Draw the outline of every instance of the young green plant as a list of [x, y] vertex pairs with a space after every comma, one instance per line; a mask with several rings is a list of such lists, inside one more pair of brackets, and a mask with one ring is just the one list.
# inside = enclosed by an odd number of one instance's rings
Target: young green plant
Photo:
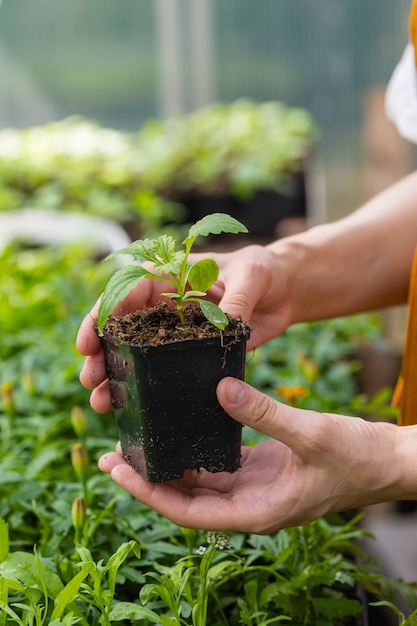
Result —
[[[173, 291], [163, 293], [160, 295], [173, 299], [180, 319], [184, 323], [184, 305], [193, 302], [198, 303], [204, 316], [216, 327], [223, 330], [227, 327], [228, 319], [225, 313], [215, 304], [207, 300], [203, 300], [210, 288], [218, 278], [219, 270], [217, 263], [212, 258], [204, 258], [190, 264], [189, 257], [193, 245], [199, 236], [207, 236], [211, 234], [248, 232], [245, 226], [231, 216], [221, 213], [215, 213], [206, 216], [191, 226], [187, 236], [182, 243], [183, 248], [178, 251], [175, 239], [168, 235], [162, 235], [158, 238], [138, 240], [126, 247], [112, 253], [107, 259], [123, 254], [131, 255], [136, 263], [122, 268], [112, 276], [106, 286], [101, 299], [98, 316], [98, 331], [102, 333], [107, 319], [115, 308], [142, 279], [146, 278], [160, 280], [173, 286]], [[152, 271], [141, 264], [150, 261], [153, 265]]]

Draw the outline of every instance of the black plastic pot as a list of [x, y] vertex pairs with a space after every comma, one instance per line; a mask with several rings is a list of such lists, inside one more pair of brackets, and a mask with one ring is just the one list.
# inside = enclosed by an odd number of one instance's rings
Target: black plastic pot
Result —
[[225, 213], [232, 215], [234, 210], [234, 197], [228, 193], [212, 193], [195, 191], [184, 194], [178, 200], [185, 208], [185, 223], [193, 223], [201, 219], [207, 215], [218, 212]]
[[227, 415], [217, 401], [216, 387], [221, 378], [228, 376], [244, 379], [246, 341], [249, 337], [249, 328], [246, 333], [237, 337], [231, 336], [215, 337], [139, 347], [123, 343], [106, 334], [102, 340], [113, 403], [124, 458], [140, 474], [150, 482], [160, 482], [182, 477], [186, 469], [204, 469], [211, 472], [234, 472], [240, 467], [242, 426]]
[[283, 219], [305, 217], [307, 213], [307, 204], [305, 175], [302, 171], [293, 174], [288, 182], [288, 187], [284, 192], [268, 189], [259, 189], [251, 199], [243, 201], [234, 198], [234, 208], [231, 214], [241, 221], [247, 228], [252, 237], [275, 240], [278, 225]]
[[344, 626], [369, 626], [368, 615], [368, 600], [365, 591], [360, 587], [356, 587], [349, 592], [347, 592], [345, 597], [351, 599], [359, 601], [363, 606], [363, 611], [354, 617], [353, 617], [344, 621]]
[[[288, 176], [288, 180], [282, 191], [271, 189], [259, 189], [248, 199], [240, 199], [230, 194], [211, 194], [195, 192], [191, 192], [179, 198], [179, 203], [185, 207], [185, 222], [193, 223], [208, 214], [216, 212], [228, 213], [243, 223], [247, 227], [251, 237], [269, 241], [276, 239], [278, 226], [281, 221], [288, 218], [298, 218], [307, 216], [307, 204], [306, 175], [303, 169]], [[221, 241], [227, 241], [230, 237], [226, 232], [220, 236]], [[216, 234], [216, 241], [220, 240]], [[233, 234], [233, 241], [237, 240]]]

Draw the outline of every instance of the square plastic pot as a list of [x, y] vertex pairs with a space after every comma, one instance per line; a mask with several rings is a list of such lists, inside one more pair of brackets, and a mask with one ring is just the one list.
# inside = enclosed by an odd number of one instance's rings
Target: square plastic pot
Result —
[[101, 338], [114, 408], [124, 458], [141, 475], [150, 482], [159, 482], [181, 478], [186, 469], [204, 469], [211, 472], [235, 472], [240, 466], [242, 426], [226, 414], [216, 399], [216, 389], [218, 382], [225, 376], [244, 379], [246, 343], [250, 333], [249, 329], [237, 337], [231, 336], [215, 337], [140, 347], [124, 343], [106, 334]]

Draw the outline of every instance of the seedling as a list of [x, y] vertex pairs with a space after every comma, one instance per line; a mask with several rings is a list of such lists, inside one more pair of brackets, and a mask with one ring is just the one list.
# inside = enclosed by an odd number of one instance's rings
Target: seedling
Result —
[[[175, 291], [160, 294], [174, 301], [180, 320], [184, 323], [184, 307], [186, 303], [197, 302], [202, 312], [209, 322], [223, 331], [228, 325], [228, 317], [217, 305], [207, 300], [203, 300], [207, 292], [217, 279], [219, 274], [219, 267], [213, 259], [207, 257], [190, 264], [189, 257], [193, 244], [199, 236], [207, 236], [211, 234], [248, 232], [245, 226], [231, 216], [221, 213], [216, 213], [206, 216], [191, 226], [187, 237], [182, 241], [183, 249], [177, 250], [176, 241], [170, 235], [162, 235], [158, 238], [138, 240], [126, 247], [112, 253], [107, 259], [123, 254], [131, 255], [137, 264], [129, 265], [117, 271], [110, 279], [105, 288], [100, 304], [98, 318], [98, 329], [101, 334], [109, 316], [115, 308], [142, 279], [146, 278], [159, 280], [172, 285]], [[145, 262], [153, 263], [152, 271], [143, 266]]]

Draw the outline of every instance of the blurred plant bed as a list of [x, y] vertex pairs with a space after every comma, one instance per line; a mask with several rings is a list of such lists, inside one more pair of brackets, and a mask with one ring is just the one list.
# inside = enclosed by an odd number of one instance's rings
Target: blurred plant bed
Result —
[[175, 224], [183, 221], [184, 208], [164, 198], [145, 185], [142, 178], [143, 163], [136, 135], [102, 127], [88, 120], [76, 116], [57, 122], [25, 129], [3, 129], [0, 133], [0, 211], [10, 211], [22, 208], [37, 208], [89, 214], [113, 220], [122, 225], [133, 239], [143, 234], [159, 232], [162, 227], [173, 228], [175, 234]]
[[306, 210], [305, 171], [318, 134], [313, 120], [307, 111], [276, 102], [256, 103], [249, 100], [238, 100], [229, 104], [218, 103], [168, 121], [151, 120], [136, 132], [128, 133], [102, 127], [84, 118], [73, 117], [42, 126], [25, 129], [3, 129], [0, 133], [0, 211], [8, 211], [25, 207], [89, 213], [117, 221], [125, 227], [132, 239], [155, 234], [162, 228], [181, 232], [181, 225], [194, 222], [205, 214], [217, 211], [229, 213], [246, 223], [253, 237], [274, 237], [275, 223], [289, 215], [304, 216]]
[[178, 118], [165, 121], [150, 121], [140, 130], [139, 143], [147, 165], [143, 173], [144, 182], [164, 197], [177, 201], [186, 207], [186, 220], [193, 222], [207, 214], [219, 211], [232, 215], [247, 225], [251, 237], [271, 239], [275, 237], [275, 229], [280, 220], [291, 216], [306, 217], [306, 170], [318, 137], [318, 130], [311, 116], [306, 110], [287, 106], [280, 102], [257, 103], [250, 100], [238, 100], [229, 104], [217, 103]]
[[234, 247], [238, 247], [251, 241], [262, 244], [269, 243], [280, 236], [279, 227], [284, 220], [304, 218], [307, 228], [307, 204], [305, 172], [299, 171], [288, 177], [283, 186], [284, 190], [264, 189], [259, 189], [246, 199], [224, 194], [211, 194], [192, 192], [182, 197], [179, 201], [186, 207], [188, 219], [197, 220], [213, 212], [227, 212], [240, 221], [248, 228], [249, 234], [239, 236], [234, 240], [226, 234], [222, 235], [222, 243], [226, 242]]

